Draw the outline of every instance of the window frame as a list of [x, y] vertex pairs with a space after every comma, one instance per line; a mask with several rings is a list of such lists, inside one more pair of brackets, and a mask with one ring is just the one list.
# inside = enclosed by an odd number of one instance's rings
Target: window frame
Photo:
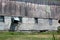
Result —
[[4, 18], [5, 20], [4, 16], [0, 16], [0, 22], [5, 22], [5, 21]]

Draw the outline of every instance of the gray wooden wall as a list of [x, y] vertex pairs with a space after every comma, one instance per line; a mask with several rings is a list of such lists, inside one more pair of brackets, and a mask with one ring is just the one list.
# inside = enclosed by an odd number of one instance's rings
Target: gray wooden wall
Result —
[[[59, 16], [60, 18], [60, 1], [53, 1], [55, 0], [51, 1], [53, 0], [48, 1], [44, 0], [46, 1], [42, 0], [38, 1], [40, 0], [33, 1], [35, 0], [31, 1], [33, 0], [28, 1], [30, 0], [24, 0], [26, 1], [22, 0], [23, 1], [19, 0], [14, 0], [16, 1], [12, 0], [14, 1], [8, 0], [0, 0], [0, 15], [7, 16], [17, 16], [26, 17], [24, 16], [29, 17], [43, 18], [51, 18], [60, 19]], [[37, 1], [37, 2], [36, 3], [36, 1]]]
[[[38, 19], [38, 23], [36, 23], [34, 18], [23, 17], [22, 19], [22, 23], [19, 23], [18, 26], [15, 27], [16, 30], [57, 30], [57, 27], [60, 26], [60, 23], [59, 25], [58, 20], [54, 20], [54, 19], [49, 21], [49, 19]], [[10, 30], [11, 24], [11, 16], [5, 16], [4, 18], [4, 22], [0, 22], [0, 30]], [[52, 21], [52, 22], [51, 23], [51, 21]], [[51, 24], [52, 24], [52, 25], [51, 26]], [[13, 27], [13, 26], [12, 25], [12, 27]]]

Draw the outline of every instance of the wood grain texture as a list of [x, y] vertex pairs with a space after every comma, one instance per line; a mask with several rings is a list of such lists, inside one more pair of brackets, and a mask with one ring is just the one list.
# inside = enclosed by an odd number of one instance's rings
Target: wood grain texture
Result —
[[[36, 18], [54, 18], [54, 19], [60, 19], [59, 17], [60, 17], [60, 1], [55, 1], [54, 0], [52, 1], [50, 0], [50, 1], [42, 1], [42, 0], [39, 1], [39, 0], [37, 2], [35, 2], [36, 0], [35, 1], [33, 0], [33, 1], [25, 0], [25, 1], [23, 0], [23, 1], [19, 0], [18, 1], [17, 0], [13, 0], [13, 1], [10, 0], [10, 1], [9, 0], [5, 0], [5, 1], [4, 0], [0, 0], [0, 15], [3, 15], [3, 16], [21, 16], [21, 17], [36, 17]], [[40, 1], [41, 1], [41, 2]], [[32, 3], [31, 3], [32, 2]], [[40, 3], [39, 2], [40, 2]], [[39, 4], [38, 4], [39, 3]]]

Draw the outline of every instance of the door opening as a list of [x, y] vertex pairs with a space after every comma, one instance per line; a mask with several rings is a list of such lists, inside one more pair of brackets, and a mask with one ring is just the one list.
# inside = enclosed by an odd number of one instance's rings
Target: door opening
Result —
[[19, 18], [18, 17], [14, 17], [12, 18], [11, 19], [11, 23], [10, 30], [8, 30], [13, 32], [18, 30], [16, 29], [19, 21]]

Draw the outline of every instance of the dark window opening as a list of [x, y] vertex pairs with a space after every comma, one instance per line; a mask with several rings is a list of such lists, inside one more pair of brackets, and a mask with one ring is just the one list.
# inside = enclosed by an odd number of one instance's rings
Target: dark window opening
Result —
[[19, 22], [18, 20], [14, 20], [14, 17], [11, 18], [13, 19], [11, 19], [13, 23], [17, 23], [18, 22], [22, 23], [22, 17], [16, 17], [19, 18]]
[[60, 20], [58, 20], [58, 23], [60, 23]]
[[4, 22], [4, 16], [0, 16], [0, 22]]
[[15, 21], [13, 22], [18, 24], [18, 21], [17, 20], [13, 20]]
[[35, 18], [35, 23], [38, 23], [38, 18]]
[[13, 19], [15, 18], [13, 16], [11, 19], [12, 21], [10, 22], [18, 24], [18, 21]]

